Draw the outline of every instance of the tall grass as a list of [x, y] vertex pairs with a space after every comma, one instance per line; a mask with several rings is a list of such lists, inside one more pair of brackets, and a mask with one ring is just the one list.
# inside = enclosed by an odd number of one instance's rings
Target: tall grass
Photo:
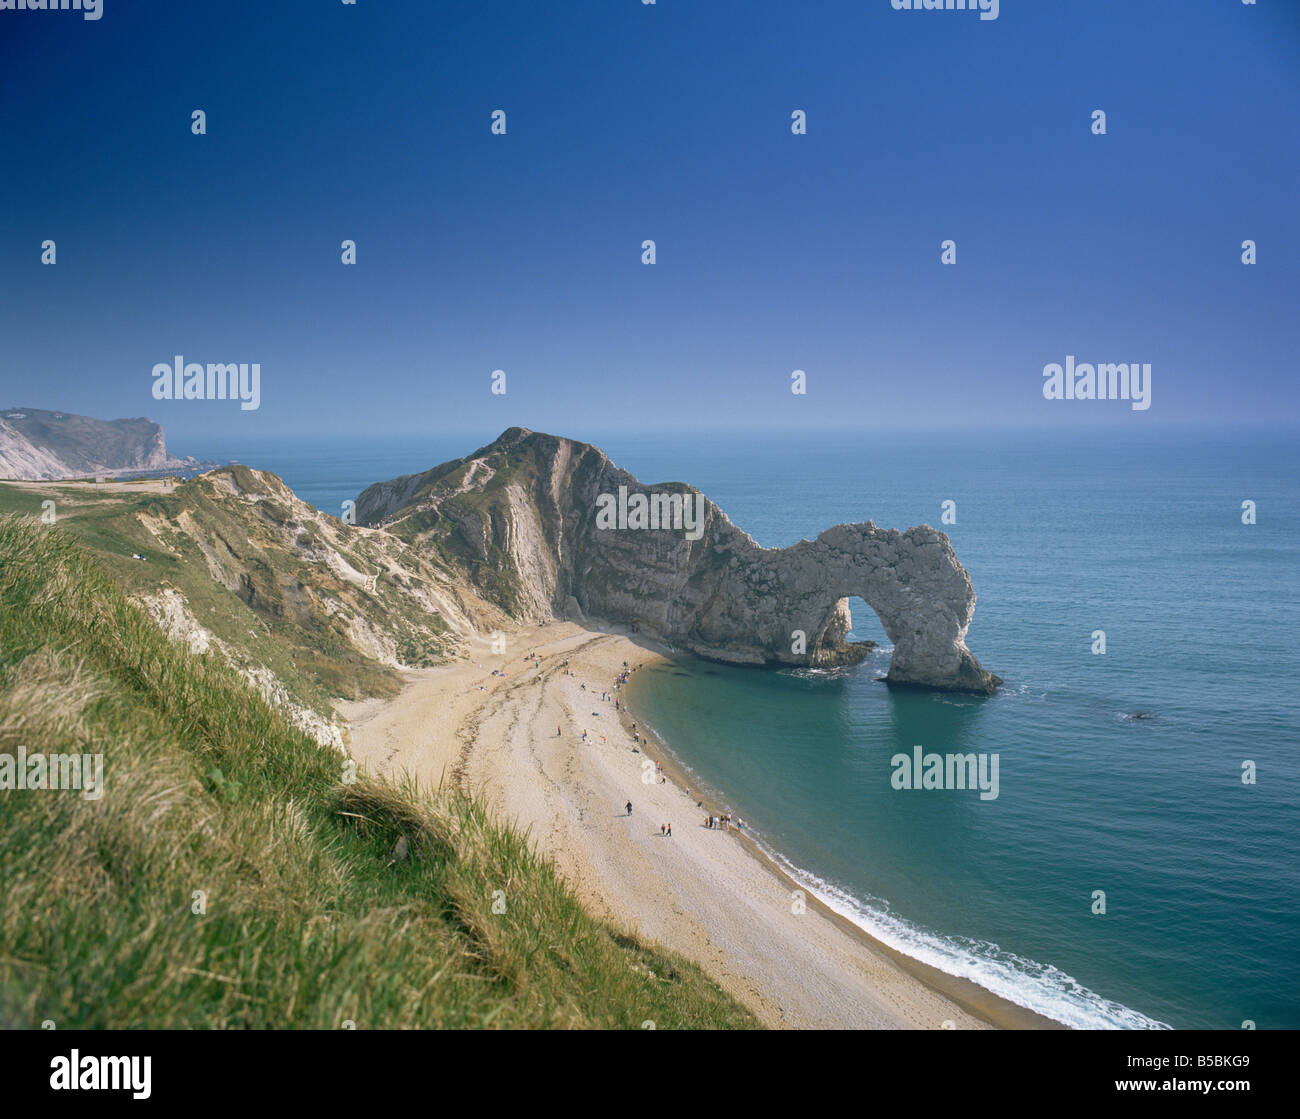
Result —
[[61, 1028], [373, 1028], [485, 1027], [673, 1028], [752, 1027], [754, 1019], [694, 966], [592, 919], [525, 838], [491, 819], [480, 804], [447, 790], [425, 790], [368, 779], [345, 784], [343, 758], [297, 731], [214, 657], [196, 657], [165, 638], [84, 550], [59, 529], [12, 515], [0, 519], [0, 752], [103, 753], [106, 792], [96, 801], [69, 790], [0, 790], [0, 1026], [33, 1027], [48, 1019]]

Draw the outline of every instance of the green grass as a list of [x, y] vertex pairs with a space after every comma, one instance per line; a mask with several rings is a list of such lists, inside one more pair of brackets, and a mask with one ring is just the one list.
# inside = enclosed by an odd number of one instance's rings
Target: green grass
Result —
[[[445, 621], [424, 611], [381, 579], [375, 595], [344, 585], [284, 539], [289, 510], [280, 500], [264, 499], [256, 503], [220, 496], [217, 483], [225, 473], [246, 493], [267, 494], [263, 477], [242, 466], [232, 466], [164, 493], [143, 493], [105, 487], [79, 488], [47, 483], [38, 490], [0, 485], [0, 511], [39, 515], [43, 499], [55, 500], [59, 526], [91, 549], [117, 582], [136, 595], [151, 595], [168, 586], [179, 589], [195, 619], [251, 664], [265, 667], [304, 705], [329, 719], [333, 697], [394, 696], [401, 686], [398, 673], [356, 649], [343, 622], [318, 609], [303, 608], [305, 583], [330, 600], [349, 595], [366, 600], [357, 608], [392, 635], [407, 664], [420, 667], [441, 662], [446, 654]], [[374, 557], [380, 545], [361, 532], [342, 533], [358, 546], [339, 550], [356, 569], [371, 575], [380, 571]], [[199, 540], [210, 548], [229, 549], [230, 568], [244, 577], [232, 591], [213, 577]], [[314, 534], [305, 528], [296, 536], [303, 547]], [[147, 557], [145, 563], [130, 558], [135, 551]]]
[[490, 819], [479, 803], [447, 791], [396, 787], [364, 776], [348, 785], [342, 758], [297, 732], [214, 656], [197, 657], [169, 641], [128, 599], [100, 561], [63, 528], [9, 515], [0, 519], [0, 751], [103, 753], [106, 792], [96, 801], [67, 790], [0, 790], [0, 1026], [35, 1027], [48, 1018], [60, 1028], [324, 1028], [537, 1027], [641, 1028], [753, 1027], [753, 1018], [693, 965], [593, 920], [524, 837]]

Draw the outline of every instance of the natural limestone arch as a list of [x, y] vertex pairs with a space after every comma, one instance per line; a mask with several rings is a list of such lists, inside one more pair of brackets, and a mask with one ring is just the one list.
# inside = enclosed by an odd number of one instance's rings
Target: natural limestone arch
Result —
[[[989, 695], [1002, 680], [983, 669], [964, 644], [977, 600], [969, 576], [957, 559], [946, 534], [924, 525], [902, 532], [880, 529], [870, 522], [834, 526], [817, 537], [783, 549], [752, 548], [728, 568], [714, 601], [745, 604], [750, 620], [747, 624], [730, 608], [724, 614], [699, 618], [695, 639], [687, 642], [694, 652], [729, 662], [821, 666], [859, 661], [864, 649], [842, 641], [849, 622], [846, 599], [857, 596], [874, 611], [893, 647], [888, 682]], [[796, 630], [807, 634], [806, 651], [801, 655], [792, 650], [791, 634]], [[756, 639], [744, 640], [745, 627]], [[755, 586], [765, 593], [755, 598]]]
[[[893, 683], [989, 695], [1001, 681], [983, 669], [964, 644], [975, 608], [975, 591], [946, 534], [925, 525], [903, 531], [879, 529], [871, 522], [838, 525], [787, 548], [763, 549], [695, 488], [676, 481], [647, 487], [592, 445], [512, 427], [492, 444], [434, 470], [373, 485], [358, 498], [357, 514], [364, 525], [398, 518], [404, 529], [513, 617], [585, 619], [628, 627], [677, 649], [727, 663], [755, 665], [821, 665], [859, 661], [863, 649], [842, 642], [847, 620], [840, 617], [839, 600], [856, 595], [874, 610], [894, 648], [887, 679]], [[597, 509], [613, 498], [667, 493], [702, 501], [703, 522], [675, 528], [609, 525], [598, 520]], [[795, 652], [794, 631], [805, 633], [802, 651]]]

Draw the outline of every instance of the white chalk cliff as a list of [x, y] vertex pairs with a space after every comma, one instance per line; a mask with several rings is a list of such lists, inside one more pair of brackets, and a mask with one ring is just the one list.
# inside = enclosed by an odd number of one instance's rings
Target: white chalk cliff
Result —
[[29, 408], [12, 408], [0, 413], [0, 478], [24, 480], [44, 480], [180, 469], [198, 465], [191, 459], [177, 459], [168, 455], [161, 426], [144, 418], [105, 421], [69, 413]]

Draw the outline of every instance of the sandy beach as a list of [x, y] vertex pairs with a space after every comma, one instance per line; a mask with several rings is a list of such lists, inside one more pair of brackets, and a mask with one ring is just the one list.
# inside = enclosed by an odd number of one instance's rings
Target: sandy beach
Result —
[[[449, 780], [481, 795], [499, 816], [527, 830], [594, 914], [693, 959], [770, 1028], [1048, 1028], [1055, 1024], [966, 982], [896, 953], [808, 896], [757, 850], [743, 832], [705, 827], [709, 804], [687, 790], [667, 755], [653, 742], [634, 742], [630, 715], [614, 706], [626, 693], [612, 690], [623, 665], [649, 667], [659, 655], [643, 641], [566, 622], [507, 632], [505, 654], [494, 654], [487, 638], [468, 660], [410, 673], [406, 689], [396, 699], [337, 704], [350, 727], [352, 755], [363, 768], [395, 779], [409, 773], [425, 785]], [[536, 652], [541, 667], [525, 657]], [[660, 833], [671, 822], [672, 837]]]

